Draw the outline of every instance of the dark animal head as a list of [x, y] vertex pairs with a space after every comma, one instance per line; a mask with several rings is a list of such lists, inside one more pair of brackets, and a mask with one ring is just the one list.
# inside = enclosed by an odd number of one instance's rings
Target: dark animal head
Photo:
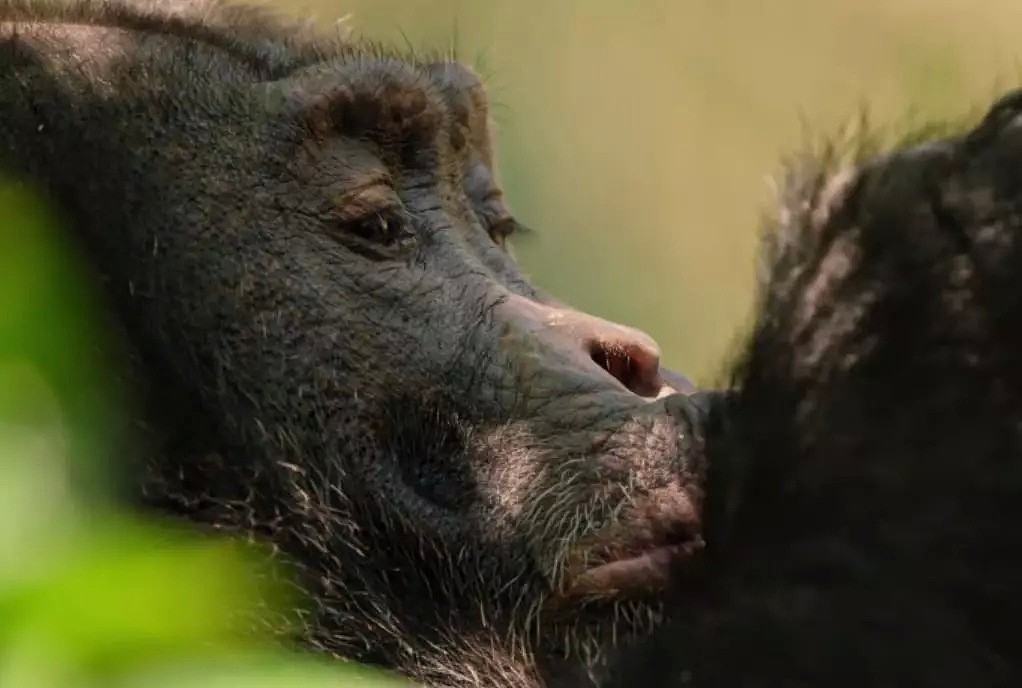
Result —
[[532, 656], [575, 656], [594, 663], [607, 643], [654, 624], [666, 565], [699, 547], [701, 456], [687, 380], [661, 369], [657, 345], [645, 334], [574, 310], [533, 288], [505, 248], [517, 224], [495, 179], [485, 91], [473, 72], [453, 62], [397, 58], [369, 48], [325, 42], [244, 14], [231, 29], [216, 29], [221, 10], [207, 8], [206, 20], [109, 8], [84, 23], [61, 25], [68, 13], [6, 31], [0, 115], [4, 156], [46, 183], [68, 211], [109, 292], [146, 372], [169, 439], [147, 466], [147, 498], [219, 527], [253, 533], [273, 542], [295, 563], [314, 602], [303, 618], [307, 640], [327, 651], [370, 658], [422, 675], [441, 670], [435, 658], [470, 640], [530, 664]]
[[1019, 685], [1022, 669], [1014, 629], [1002, 622], [1022, 615], [1022, 535], [1022, 434], [1022, 342], [1019, 335], [1022, 192], [1022, 91], [1005, 95], [973, 129], [864, 159], [838, 172], [830, 154], [793, 168], [776, 228], [770, 232], [758, 315], [731, 392], [717, 398], [708, 416], [704, 580], [681, 579], [676, 620], [612, 669], [612, 686], [865, 686], [910, 685], [928, 688]]

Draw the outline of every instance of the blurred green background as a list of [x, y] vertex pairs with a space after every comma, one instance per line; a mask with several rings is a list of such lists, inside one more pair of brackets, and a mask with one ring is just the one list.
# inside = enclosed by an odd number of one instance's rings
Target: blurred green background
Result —
[[725, 353], [750, 309], [760, 212], [772, 201], [768, 178], [776, 173], [780, 158], [802, 144], [804, 118], [817, 131], [832, 132], [867, 103], [878, 122], [961, 114], [990, 100], [996, 84], [1015, 84], [1022, 26], [1022, 3], [1017, 0], [360, 0], [271, 0], [270, 4], [326, 24], [342, 17], [353, 32], [413, 46], [455, 47], [460, 58], [479, 66], [494, 99], [502, 178], [519, 218], [539, 231], [536, 239], [515, 244], [520, 259], [537, 282], [581, 309], [645, 329], [661, 343], [667, 363], [707, 383], [714, 381]]
[[[637, 0], [626, 2], [547, 0], [275, 0], [282, 10], [328, 24], [342, 17], [354, 33], [422, 47], [449, 48], [480, 71], [491, 89], [504, 184], [521, 219], [539, 233], [515, 244], [520, 258], [539, 284], [585, 310], [646, 329], [661, 342], [667, 363], [711, 383], [749, 311], [760, 214], [771, 206], [770, 180], [782, 157], [802, 146], [806, 121], [816, 132], [833, 132], [866, 104], [880, 123], [955, 117], [986, 104], [998, 87], [1018, 82], [1017, 41], [1022, 35], [1022, 3], [1017, 0]], [[103, 463], [118, 455], [122, 400], [108, 378], [91, 297], [77, 260], [60, 240], [59, 223], [28, 190], [0, 179], [0, 688], [304, 686], [386, 685], [376, 676], [279, 654], [243, 630], [257, 598], [281, 599], [249, 551], [190, 537], [153, 523], [141, 523], [111, 506]]]

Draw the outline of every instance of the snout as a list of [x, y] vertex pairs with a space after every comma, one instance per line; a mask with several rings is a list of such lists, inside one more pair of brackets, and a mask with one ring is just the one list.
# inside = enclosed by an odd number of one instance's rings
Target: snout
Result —
[[612, 470], [602, 473], [606, 482], [599, 491], [610, 504], [593, 512], [612, 512], [614, 516], [590, 529], [573, 543], [564, 559], [565, 565], [549, 603], [550, 610], [563, 611], [598, 600], [651, 599], [663, 594], [679, 571], [695, 565], [703, 548], [703, 486], [705, 482], [705, 461], [702, 432], [705, 421], [703, 408], [692, 397], [678, 393], [649, 404], [647, 410], [652, 411], [638, 433], [622, 433], [632, 438], [607, 455], [592, 458], [597, 465], [612, 466]]
[[517, 295], [509, 295], [503, 306], [503, 316], [508, 324], [505, 344], [514, 358], [516, 348], [549, 357], [549, 373], [603, 385], [645, 400], [656, 400], [676, 393], [691, 394], [696, 391], [695, 385], [685, 376], [661, 366], [661, 351], [656, 342], [646, 333], [557, 304], [545, 304]]
[[523, 499], [514, 512], [539, 570], [550, 584], [546, 605], [563, 616], [594, 600], [655, 599], [665, 589], [674, 569], [695, 557], [702, 547], [701, 528], [703, 464], [698, 406], [691, 401], [696, 388], [688, 378], [662, 367], [660, 346], [646, 333], [568, 308], [512, 294], [502, 299], [495, 319], [502, 323], [498, 356], [519, 376], [513, 383], [517, 404], [510, 414], [530, 433], [530, 470], [494, 472], [492, 493], [501, 495], [520, 494]]

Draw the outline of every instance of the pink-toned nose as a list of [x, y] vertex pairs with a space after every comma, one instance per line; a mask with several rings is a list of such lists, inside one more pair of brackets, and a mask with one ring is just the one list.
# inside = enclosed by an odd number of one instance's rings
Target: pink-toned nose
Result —
[[683, 375], [661, 367], [659, 346], [649, 336], [642, 332], [594, 318], [592, 324], [593, 329], [591, 335], [583, 345], [593, 362], [608, 373], [630, 391], [638, 396], [656, 398], [679, 392], [689, 394], [695, 391], [694, 385]]
[[534, 336], [557, 349], [576, 356], [580, 365], [603, 371], [632, 393], [645, 398], [657, 398], [676, 393], [691, 394], [696, 388], [685, 376], [661, 367], [659, 346], [647, 333], [601, 319], [564, 306], [543, 304], [515, 295], [509, 299], [507, 306], [515, 312], [516, 320], [529, 322], [528, 328]]
[[644, 397], [655, 397], [659, 395], [664, 385], [660, 375], [660, 352], [653, 342], [644, 337], [633, 336], [631, 331], [595, 327], [592, 338], [583, 344], [594, 363], [607, 372], [631, 392]]

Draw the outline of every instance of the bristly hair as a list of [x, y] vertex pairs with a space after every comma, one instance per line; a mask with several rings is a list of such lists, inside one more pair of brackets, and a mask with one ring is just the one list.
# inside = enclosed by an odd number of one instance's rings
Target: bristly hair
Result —
[[416, 50], [410, 45], [401, 48], [373, 39], [355, 35], [350, 26], [351, 15], [347, 15], [328, 28], [309, 18], [299, 20], [288, 16], [265, 0], [256, 0], [242, 3], [229, 0], [41, 0], [4, 0], [5, 21], [87, 21], [93, 25], [175, 35], [204, 42], [247, 62], [268, 80], [282, 78], [297, 70], [319, 62], [354, 55], [377, 59], [396, 59], [416, 66], [457, 58], [448, 47]]
[[[804, 114], [800, 116], [801, 142], [797, 150], [781, 159], [778, 171], [767, 179], [772, 195], [769, 205], [760, 212], [759, 249], [757, 253], [757, 295], [748, 320], [740, 325], [717, 366], [718, 372], [713, 377], [718, 388], [731, 388], [737, 383], [753, 328], [752, 316], [759, 313], [770, 289], [778, 286], [771, 280], [784, 270], [777, 264], [786, 250], [799, 245], [806, 250], [815, 245], [809, 228], [821, 225], [828, 208], [840, 200], [838, 196], [852, 181], [858, 169], [867, 162], [879, 159], [890, 152], [953, 137], [974, 127], [986, 114], [987, 104], [974, 103], [958, 114], [941, 118], [921, 117], [911, 110], [891, 123], [878, 123], [868, 103], [861, 103], [856, 114], [828, 132], [814, 125]], [[1022, 83], [1022, 75], [1014, 81]]]

